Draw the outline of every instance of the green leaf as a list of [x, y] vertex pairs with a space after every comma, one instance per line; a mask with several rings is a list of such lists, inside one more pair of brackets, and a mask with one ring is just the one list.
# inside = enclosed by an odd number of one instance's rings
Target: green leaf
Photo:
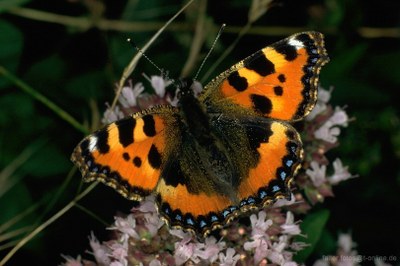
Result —
[[299, 236], [295, 237], [295, 241], [301, 242], [305, 242], [310, 245], [304, 249], [300, 251], [294, 256], [294, 260], [299, 263], [304, 263], [308, 257], [314, 250], [318, 241], [319, 241], [330, 214], [329, 210], [324, 209], [322, 210], [308, 214], [300, 225], [302, 233], [307, 236], [306, 238]]
[[[0, 20], [0, 48], [1, 46], [0, 53], [0, 64], [10, 72], [15, 72], [17, 69], [22, 51], [23, 41], [23, 37], [21, 33], [18, 28], [7, 22]], [[0, 76], [0, 88], [7, 86], [8, 82]]]
[[[31, 196], [27, 187], [21, 182], [17, 182], [12, 188], [12, 189], [3, 195], [0, 199], [0, 207], [1, 211], [0, 220], [0, 225], [6, 222], [22, 212], [31, 206], [32, 206], [33, 202]], [[17, 228], [21, 226], [27, 226], [33, 223], [32, 216], [21, 221], [16, 225], [11, 228]], [[17, 178], [15, 175], [13, 178]]]
[[336, 51], [336, 53], [331, 56], [331, 60], [324, 68], [324, 76], [329, 78], [333, 80], [342, 78], [347, 76], [354, 69], [356, 65], [360, 60], [360, 59], [365, 53], [368, 47], [368, 45], [364, 43], [345, 49], [340, 50], [342, 51]]
[[46, 88], [50, 88], [55, 89], [60, 87], [59, 84], [62, 83], [65, 76], [66, 69], [65, 62], [57, 55], [53, 55], [42, 60], [32, 66], [26, 73], [24, 78], [31, 86], [43, 89]]
[[70, 94], [83, 99], [88, 99], [92, 98], [97, 99], [103, 96], [106, 89], [109, 89], [104, 85], [108, 85], [107, 78], [103, 71], [92, 71], [76, 77], [76, 78], [70, 80], [69, 84], [66, 84], [66, 88]]
[[42, 150], [33, 157], [26, 163], [21, 168], [26, 172], [33, 176], [38, 177], [45, 177], [53, 175], [62, 174], [68, 171], [71, 166], [71, 164], [68, 159], [69, 155], [62, 153], [55, 145], [49, 144], [42, 148]]

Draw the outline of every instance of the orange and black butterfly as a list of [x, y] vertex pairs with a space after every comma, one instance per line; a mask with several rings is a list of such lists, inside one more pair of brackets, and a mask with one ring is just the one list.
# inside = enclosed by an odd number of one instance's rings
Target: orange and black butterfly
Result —
[[71, 159], [81, 170], [85, 181], [100, 181], [114, 188], [125, 197], [132, 200], [140, 200], [151, 194], [155, 194], [159, 212], [169, 225], [192, 231], [200, 235], [205, 235], [216, 228], [223, 226], [239, 214], [250, 209], [257, 209], [267, 205], [279, 198], [290, 198], [290, 184], [301, 163], [303, 155], [301, 139], [290, 123], [303, 119], [313, 108], [316, 101], [320, 68], [329, 61], [324, 45], [323, 34], [316, 32], [299, 33], [266, 47], [239, 62], [207, 84], [201, 94], [196, 98], [191, 87], [194, 81], [187, 79], [181, 81], [178, 106], [163, 105], [150, 108], [110, 124], [83, 139], [75, 149]]

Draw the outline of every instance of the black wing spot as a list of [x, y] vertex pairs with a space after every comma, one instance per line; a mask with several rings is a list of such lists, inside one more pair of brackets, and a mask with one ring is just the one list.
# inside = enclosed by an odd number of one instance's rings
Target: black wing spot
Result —
[[283, 94], [283, 87], [279, 86], [275, 86], [274, 89], [273, 87], [275, 95], [280, 96], [284, 95]]
[[128, 153], [126, 152], [124, 152], [122, 156], [125, 161], [129, 161], [130, 159], [130, 157]]
[[103, 154], [108, 153], [110, 149], [110, 147], [108, 143], [109, 134], [107, 128], [106, 128], [102, 130], [101, 130], [96, 133], [95, 134], [96, 140], [97, 138], [96, 146], [100, 153]]
[[295, 60], [297, 57], [298, 56], [296, 47], [291, 45], [286, 42], [280, 42], [276, 44], [278, 45], [273, 46], [276, 51], [281, 54], [284, 55], [286, 60], [291, 61]]
[[241, 91], [239, 92], [246, 90], [248, 87], [248, 83], [246, 78], [240, 76], [238, 72], [236, 70], [229, 75], [227, 79], [230, 85], [238, 91]]
[[272, 108], [272, 103], [270, 99], [268, 97], [256, 94], [252, 94], [251, 93], [250, 98], [253, 103], [253, 106], [254, 110], [263, 114], [268, 114], [271, 112]]
[[133, 164], [137, 167], [139, 168], [142, 164], [142, 161], [140, 157], [136, 156], [133, 160]]
[[123, 147], [126, 147], [134, 142], [134, 129], [136, 124], [136, 120], [132, 117], [129, 117], [129, 118], [117, 121], [114, 123], [116, 124], [118, 129], [119, 141]]
[[143, 130], [146, 136], [151, 137], [155, 136], [156, 132], [155, 128], [155, 124], [154, 117], [151, 115], [146, 115], [142, 117], [143, 121], [144, 121]]
[[153, 168], [158, 169], [161, 167], [162, 159], [161, 155], [154, 144], [153, 143], [149, 151], [148, 158], [149, 163]]
[[283, 74], [279, 74], [278, 77], [277, 77], [280, 82], [283, 83], [286, 81], [286, 76]]
[[275, 72], [275, 66], [265, 55], [262, 51], [258, 51], [246, 59], [244, 61], [244, 66], [248, 69], [252, 70], [256, 72], [260, 75], [262, 76], [266, 76]]

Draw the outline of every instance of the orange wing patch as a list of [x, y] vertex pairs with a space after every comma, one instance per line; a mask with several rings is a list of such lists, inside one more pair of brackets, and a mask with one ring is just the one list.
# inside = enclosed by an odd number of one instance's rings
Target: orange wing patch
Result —
[[286, 198], [290, 197], [290, 183], [302, 160], [302, 147], [300, 137], [293, 127], [288, 124], [276, 121], [272, 121], [269, 127], [272, 133], [266, 142], [260, 144], [257, 150], [260, 155], [259, 163], [255, 168], [250, 169], [249, 176], [243, 180], [238, 189], [239, 197], [242, 199], [241, 206], [245, 206], [248, 208], [254, 206], [264, 206], [269, 204], [277, 198]]
[[237, 105], [244, 107], [266, 117], [283, 120], [299, 120], [308, 114], [314, 106], [317, 98], [318, 78], [321, 67], [329, 61], [324, 46], [322, 34], [315, 32], [308, 32], [294, 35], [286, 39], [276, 43], [261, 50], [243, 60], [226, 72], [222, 74], [215, 80], [211, 82], [211, 86], [217, 87], [219, 93], [216, 102], [228, 99]]
[[189, 192], [186, 185], [171, 186], [166, 184], [163, 179], [162, 179], [157, 188], [157, 200], [160, 212], [169, 225], [176, 227], [183, 227], [201, 235], [205, 235], [216, 228], [220, 227], [228, 221], [219, 216], [222, 211], [228, 208], [233, 204], [228, 197], [216, 193], [211, 195], [207, 195], [204, 193], [194, 194]]
[[163, 108], [157, 107], [128, 117], [110, 124], [104, 128], [83, 139], [75, 149], [72, 156], [72, 161], [77, 164], [83, 174], [85, 181], [100, 181], [114, 188], [121, 194], [129, 199], [136, 200], [141, 200], [143, 196], [149, 195], [154, 189], [158, 183], [162, 164], [166, 156], [165, 149], [167, 144], [166, 129], [173, 108]]

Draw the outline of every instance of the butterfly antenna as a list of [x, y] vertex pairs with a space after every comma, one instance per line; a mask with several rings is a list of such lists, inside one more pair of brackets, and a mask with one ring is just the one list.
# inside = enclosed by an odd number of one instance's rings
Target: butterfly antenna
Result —
[[166, 72], [155, 64], [144, 52], [144, 51], [141, 50], [131, 38], [128, 38], [127, 40], [141, 55], [157, 69], [161, 72], [161, 75], [165, 78], [169, 79], [167, 76]]
[[194, 78], [194, 80], [197, 80], [197, 78], [204, 65], [206, 61], [210, 55], [216, 44], [219, 38], [222, 34], [223, 31], [226, 26], [225, 22], [220, 28], [218, 33], [214, 40], [213, 44], [212, 45], [207, 54], [203, 60]]

